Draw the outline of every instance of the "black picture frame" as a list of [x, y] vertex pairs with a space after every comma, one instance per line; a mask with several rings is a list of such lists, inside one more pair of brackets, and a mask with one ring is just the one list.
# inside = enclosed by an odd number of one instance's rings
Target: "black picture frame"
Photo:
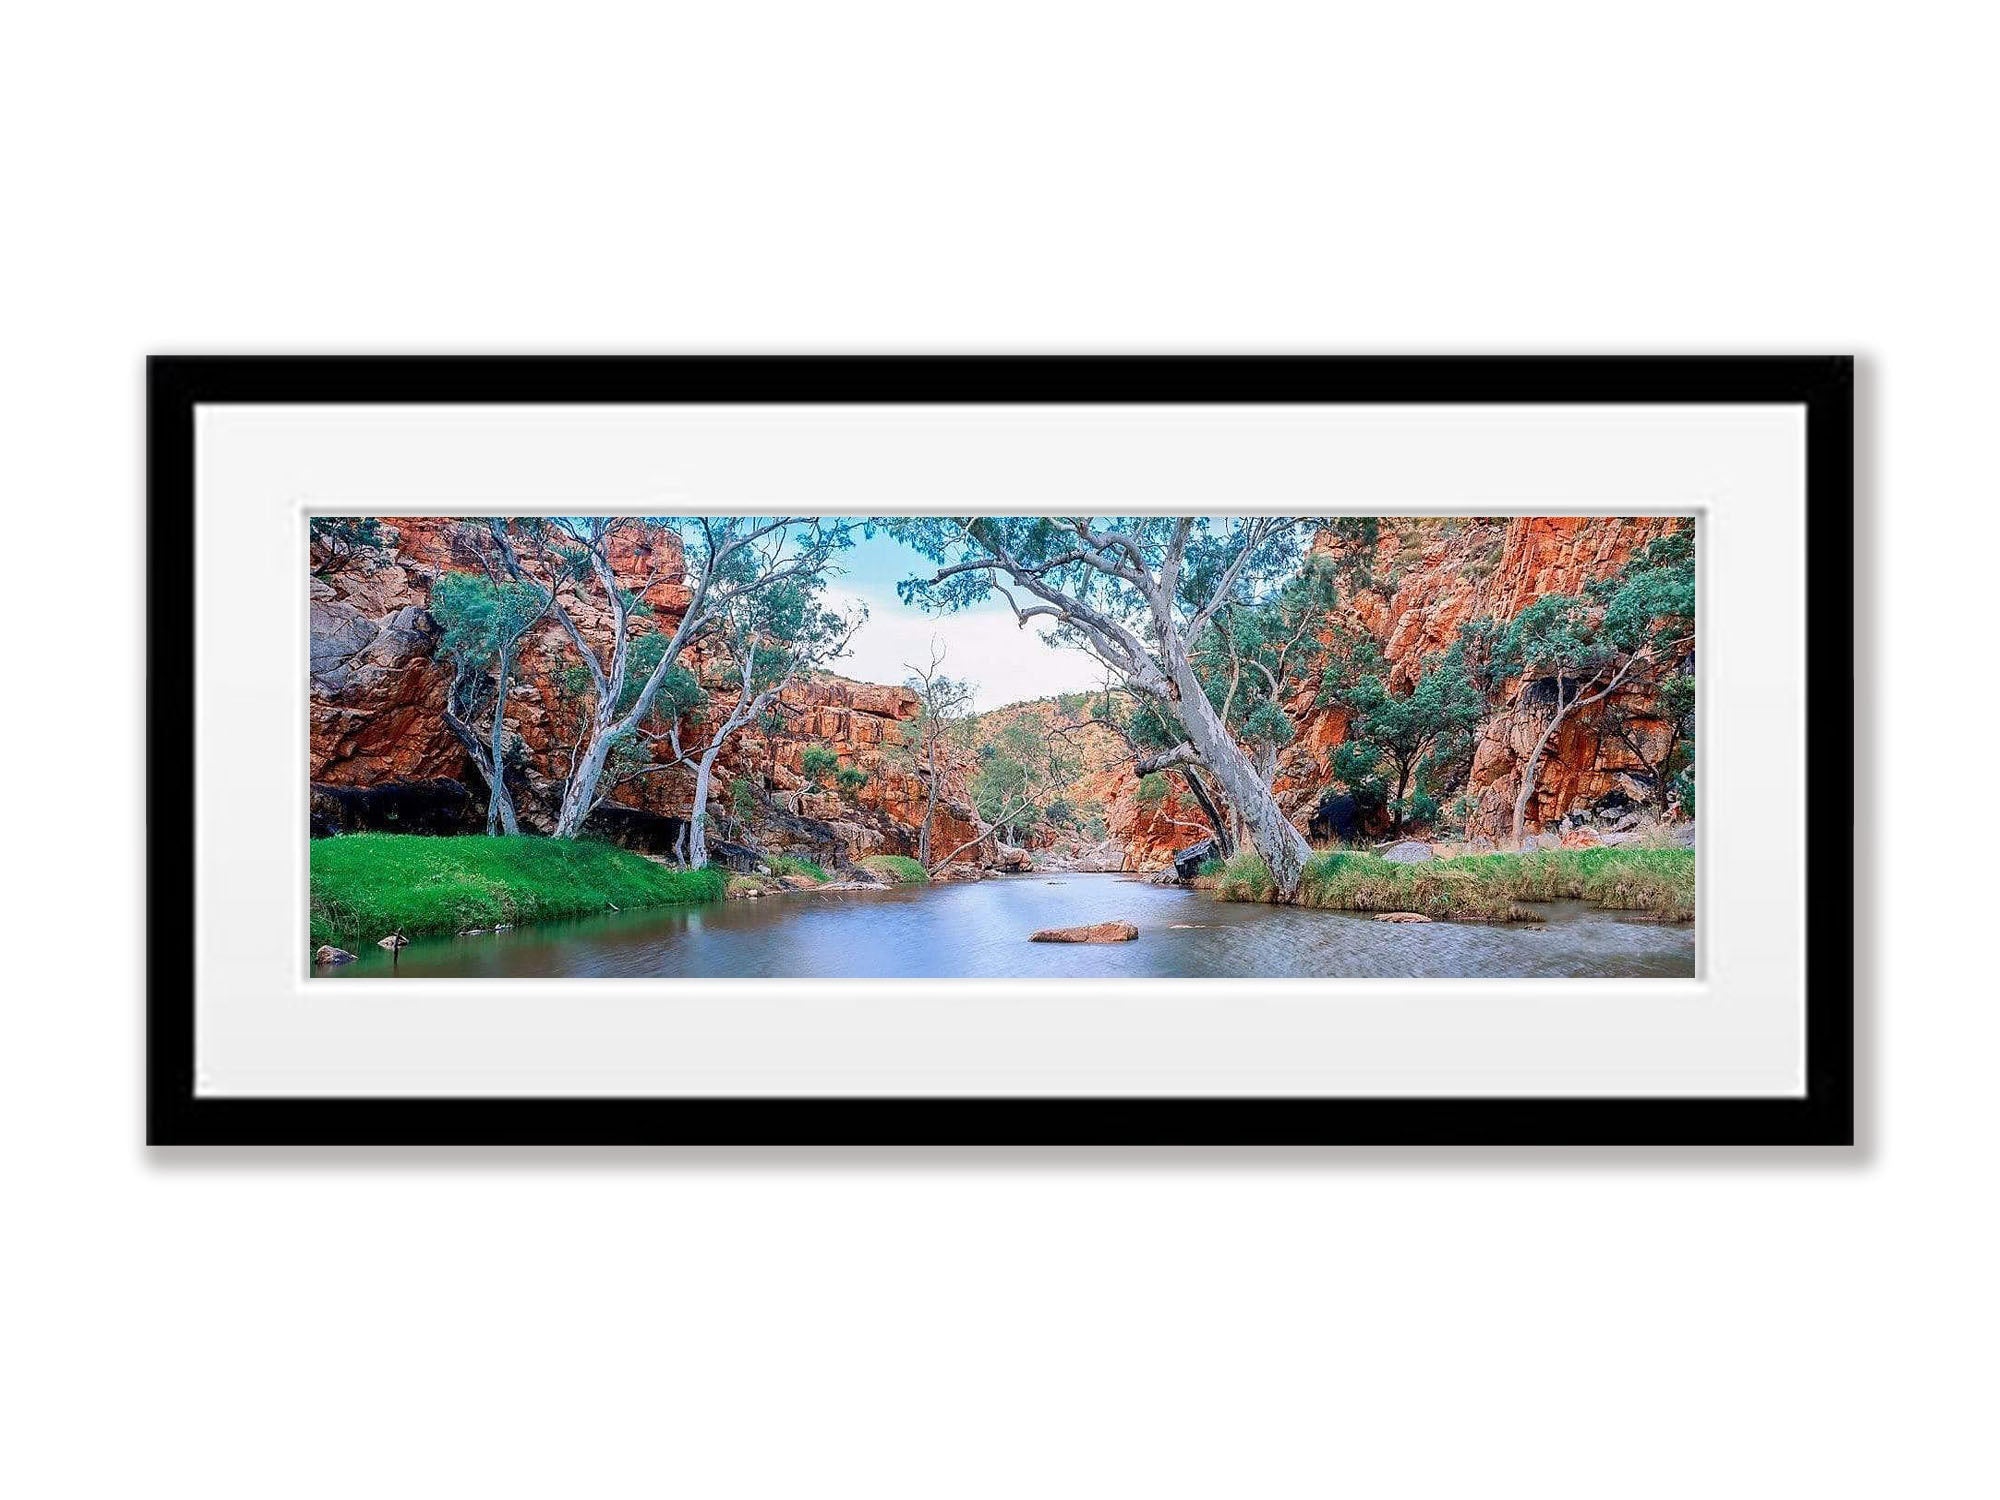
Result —
[[[1850, 357], [160, 357], [148, 361], [147, 1131], [149, 1144], [834, 1145], [1852, 1145], [1854, 1137], [1853, 852], [1854, 365]], [[185, 565], [194, 526], [195, 409], [213, 403], [935, 403], [1781, 403], [1806, 411], [1807, 551], [1806, 1091], [1802, 1096], [1710, 1098], [1512, 1097], [1418, 1098], [248, 1098], [199, 1096], [195, 1077], [195, 925], [194, 602]]]

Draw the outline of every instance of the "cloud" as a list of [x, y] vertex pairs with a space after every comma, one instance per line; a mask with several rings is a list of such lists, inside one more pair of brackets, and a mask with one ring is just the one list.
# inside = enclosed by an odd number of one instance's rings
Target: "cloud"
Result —
[[948, 614], [929, 615], [894, 598], [865, 591], [829, 591], [829, 603], [839, 609], [857, 601], [868, 606], [869, 621], [856, 635], [850, 654], [832, 665], [834, 671], [861, 680], [898, 685], [910, 675], [908, 663], [927, 664], [934, 637], [945, 649], [941, 671], [976, 684], [975, 708], [982, 712], [1015, 702], [1100, 686], [1103, 668], [1083, 652], [1047, 642], [1048, 621], [1036, 620], [1021, 629], [1003, 605], [990, 601]]

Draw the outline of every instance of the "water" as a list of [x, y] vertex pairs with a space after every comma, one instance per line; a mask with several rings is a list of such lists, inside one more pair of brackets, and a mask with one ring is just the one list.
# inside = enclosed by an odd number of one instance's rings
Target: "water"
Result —
[[[1692, 927], [1633, 922], [1577, 903], [1548, 904], [1543, 924], [1389, 924], [1347, 914], [1216, 901], [1203, 894], [1108, 874], [1021, 875], [943, 887], [792, 895], [618, 914], [484, 935], [414, 940], [396, 959], [372, 946], [352, 964], [315, 973], [349, 977], [981, 977], [1693, 977], [1696, 944]], [[1034, 944], [1026, 940], [1034, 930], [1109, 920], [1133, 921], [1141, 932], [1136, 941], [1111, 945]]]

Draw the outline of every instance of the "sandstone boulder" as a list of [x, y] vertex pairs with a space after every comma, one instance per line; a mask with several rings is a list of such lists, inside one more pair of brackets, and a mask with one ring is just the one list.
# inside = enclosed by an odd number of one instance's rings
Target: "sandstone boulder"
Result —
[[1016, 873], [1026, 873], [1034, 867], [1032, 859], [1027, 850], [998, 842], [996, 855], [992, 863], [992, 867], [999, 870]]
[[1412, 864], [1428, 862], [1435, 857], [1430, 845], [1420, 841], [1406, 840], [1393, 845], [1383, 852], [1381, 857], [1387, 862], [1401, 864]]
[[355, 961], [356, 955], [344, 949], [331, 945], [323, 945], [315, 952], [315, 963], [322, 966], [336, 966]]
[[1135, 940], [1138, 935], [1138, 927], [1128, 922], [1111, 921], [1076, 927], [1047, 929], [1035, 932], [1030, 940], [1034, 942], [1103, 944]]

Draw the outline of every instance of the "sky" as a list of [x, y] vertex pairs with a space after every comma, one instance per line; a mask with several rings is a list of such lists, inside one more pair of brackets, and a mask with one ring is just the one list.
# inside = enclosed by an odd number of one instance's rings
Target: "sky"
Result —
[[899, 684], [911, 675], [909, 664], [927, 665], [935, 638], [945, 649], [940, 671], [975, 684], [974, 709], [983, 712], [1010, 703], [1101, 686], [1102, 668], [1083, 652], [1047, 642], [1048, 621], [1038, 619], [1021, 629], [1002, 600], [989, 599], [953, 612], [929, 613], [899, 601], [894, 584], [903, 578], [934, 572], [937, 565], [907, 546], [879, 534], [838, 555], [842, 575], [829, 581], [828, 602], [838, 609], [856, 600], [868, 606], [869, 620], [856, 635], [850, 654], [831, 664], [831, 670], [864, 681]]

